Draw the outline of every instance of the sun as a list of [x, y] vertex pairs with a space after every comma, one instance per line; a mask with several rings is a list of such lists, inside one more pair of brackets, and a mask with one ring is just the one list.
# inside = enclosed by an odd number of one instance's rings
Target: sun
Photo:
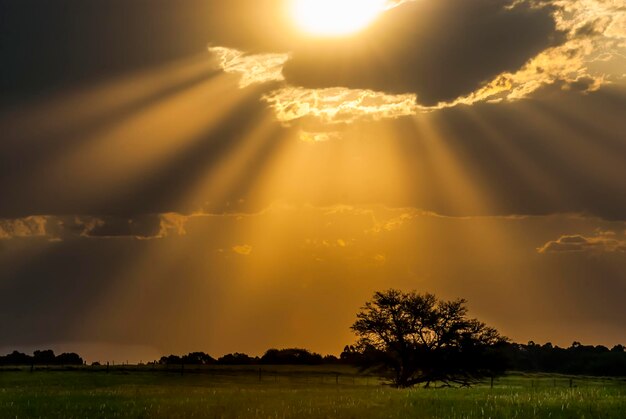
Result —
[[385, 8], [386, 0], [291, 0], [290, 9], [291, 16], [300, 30], [314, 36], [323, 36], [327, 37], [348, 35], [359, 31], [368, 26]]

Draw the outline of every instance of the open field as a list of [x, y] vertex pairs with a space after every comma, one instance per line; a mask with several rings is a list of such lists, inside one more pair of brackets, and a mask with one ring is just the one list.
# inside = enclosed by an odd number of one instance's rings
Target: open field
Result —
[[51, 370], [0, 370], [0, 418], [58, 417], [69, 418], [149, 417], [168, 418], [204, 417], [213, 418], [322, 418], [326, 417], [355, 418], [524, 418], [530, 417], [553, 418], [623, 418], [626, 411], [626, 384], [624, 380], [596, 379], [575, 377], [570, 385], [570, 376], [512, 374], [497, 380], [493, 389], [488, 383], [469, 389], [428, 389], [398, 390], [384, 386], [374, 377], [360, 376], [347, 367], [264, 367], [259, 377], [258, 367], [227, 367], [196, 370], [186, 369], [182, 375], [180, 369], [154, 370], [150, 367], [104, 370], [87, 368], [67, 371]]

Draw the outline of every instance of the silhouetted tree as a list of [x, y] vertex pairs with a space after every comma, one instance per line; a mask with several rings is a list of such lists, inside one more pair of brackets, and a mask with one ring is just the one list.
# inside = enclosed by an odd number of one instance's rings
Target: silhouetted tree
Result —
[[259, 359], [251, 357], [249, 355], [242, 353], [234, 353], [228, 354], [223, 356], [218, 359], [217, 363], [221, 365], [249, 365], [254, 364], [259, 362]]
[[503, 360], [492, 349], [506, 340], [494, 329], [489, 327], [475, 319], [467, 318], [466, 300], [447, 301], [439, 300], [432, 294], [404, 293], [394, 289], [376, 293], [371, 301], [366, 303], [359, 313], [352, 329], [360, 339], [358, 345], [362, 352], [368, 352], [372, 365], [381, 365], [391, 371], [393, 384], [398, 387], [409, 387], [419, 384], [427, 385], [437, 382], [467, 386], [487, 376], [491, 376], [504, 372]]
[[78, 354], [74, 353], [64, 353], [57, 356], [56, 355], [55, 363], [58, 365], [83, 365], [84, 361], [83, 360]]
[[78, 354], [72, 353], [66, 353], [56, 356], [52, 350], [36, 350], [32, 356], [15, 351], [5, 356], [0, 356], [0, 365], [24, 366], [25, 365], [64, 365], [68, 366], [73, 365], [83, 365], [84, 361]]
[[208, 365], [213, 364], [217, 361], [213, 357], [203, 352], [194, 352], [187, 355], [183, 356], [181, 360], [183, 364], [188, 365]]
[[333, 355], [325, 355], [322, 360], [322, 363], [325, 364], [336, 364], [340, 363], [340, 359]]
[[290, 349], [269, 349], [261, 358], [261, 363], [271, 365], [312, 365], [321, 364], [323, 360], [321, 355], [311, 352], [305, 349], [292, 348]]
[[34, 352], [34, 364], [39, 365], [51, 365], [56, 364], [55, 360], [56, 358], [54, 352], [51, 350], [38, 350]]
[[170, 355], [166, 356], [160, 357], [159, 364], [164, 365], [181, 365], [182, 363], [182, 359], [180, 356], [174, 355]]
[[12, 353], [0, 358], [0, 365], [31, 365], [33, 361], [32, 357], [23, 353], [17, 351], [13, 351]]

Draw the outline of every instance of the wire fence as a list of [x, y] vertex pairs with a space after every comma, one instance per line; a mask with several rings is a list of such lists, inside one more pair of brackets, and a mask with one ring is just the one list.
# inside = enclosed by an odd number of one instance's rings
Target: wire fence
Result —
[[[150, 364], [146, 365], [134, 365], [109, 363], [104, 365], [78, 366], [44, 366], [40, 365], [22, 366], [8, 366], [0, 367], [0, 372], [19, 372], [30, 373], [53, 372], [68, 372], [110, 374], [131, 374], [191, 377], [202, 377], [218, 382], [258, 383], [264, 385], [315, 385], [358, 386], [380, 386], [389, 385], [389, 380], [374, 373], [364, 373], [353, 367], [328, 365], [316, 366], [273, 366], [269, 365], [227, 366], [171, 365]], [[535, 389], [588, 387], [593, 386], [626, 386], [626, 377], [598, 377], [535, 373], [522, 373], [512, 372], [499, 377], [487, 378], [476, 386], [495, 388], [531, 388]], [[438, 387], [437, 383], [431, 383], [431, 387]]]

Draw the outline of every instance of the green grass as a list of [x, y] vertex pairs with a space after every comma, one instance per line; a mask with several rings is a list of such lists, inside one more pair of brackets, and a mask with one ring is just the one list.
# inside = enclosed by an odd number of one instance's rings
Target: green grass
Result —
[[497, 380], [493, 389], [486, 385], [465, 389], [426, 389], [398, 390], [381, 385], [376, 378], [355, 375], [353, 370], [340, 367], [266, 367], [259, 382], [258, 367], [242, 368], [214, 368], [197, 371], [186, 370], [184, 375], [173, 371], [152, 370], [148, 367], [112, 371], [97, 370], [57, 371], [47, 370], [31, 372], [27, 369], [19, 371], [0, 370], [0, 418], [115, 418], [185, 418], [189, 417], [228, 418], [540, 418], [626, 418], [626, 385], [623, 380], [573, 378], [573, 387], [569, 388], [569, 377], [548, 375], [509, 375]]

